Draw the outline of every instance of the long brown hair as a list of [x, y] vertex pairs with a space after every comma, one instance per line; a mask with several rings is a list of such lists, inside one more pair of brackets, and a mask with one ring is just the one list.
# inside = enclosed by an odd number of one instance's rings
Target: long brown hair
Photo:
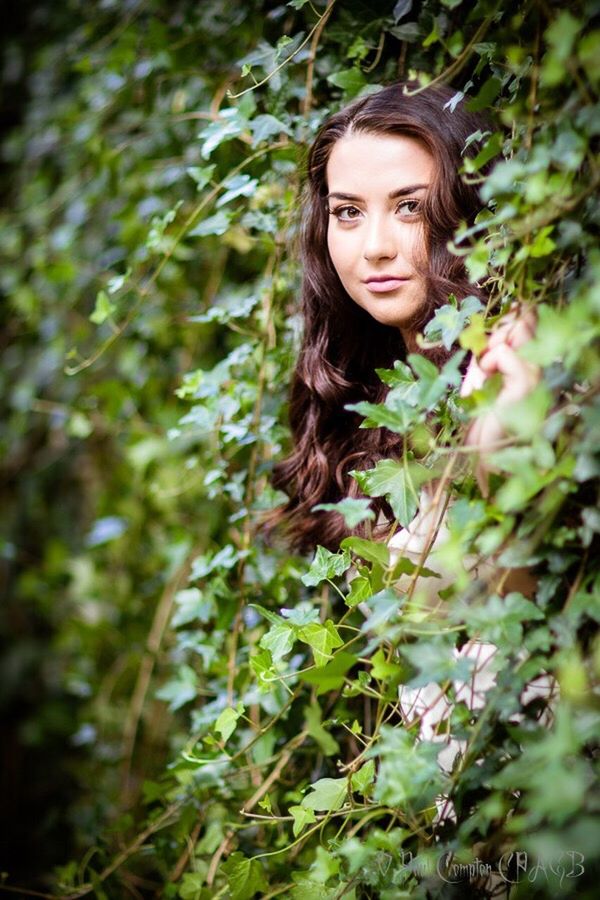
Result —
[[[340, 501], [345, 496], [362, 496], [349, 470], [372, 468], [380, 459], [398, 454], [402, 438], [386, 429], [359, 429], [361, 417], [344, 406], [364, 400], [381, 403], [387, 390], [374, 371], [376, 367], [390, 367], [407, 354], [399, 329], [379, 324], [350, 298], [341, 283], [327, 249], [328, 216], [326, 167], [334, 143], [350, 132], [409, 136], [422, 142], [436, 162], [434, 181], [421, 206], [427, 252], [426, 307], [413, 327], [420, 330], [438, 306], [445, 304], [451, 292], [460, 298], [478, 291], [469, 283], [462, 259], [450, 253], [446, 246], [460, 222], [472, 223], [482, 205], [475, 187], [464, 182], [458, 172], [468, 136], [489, 126], [484, 117], [467, 112], [463, 103], [450, 104], [455, 92], [442, 85], [409, 94], [419, 85], [397, 83], [358, 100], [331, 117], [321, 128], [309, 152], [301, 234], [303, 273], [302, 304], [304, 336], [291, 387], [289, 415], [294, 447], [290, 455], [274, 467], [273, 485], [286, 492], [290, 500], [270, 517], [269, 527], [283, 521], [292, 547], [304, 552], [321, 544], [334, 550], [348, 531], [338, 512], [312, 511], [315, 504]], [[388, 516], [390, 510], [383, 499], [373, 499], [371, 508]]]

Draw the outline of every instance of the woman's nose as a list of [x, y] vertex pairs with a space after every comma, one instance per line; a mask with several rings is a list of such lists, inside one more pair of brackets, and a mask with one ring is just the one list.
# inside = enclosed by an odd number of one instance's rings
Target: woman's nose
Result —
[[398, 252], [392, 223], [386, 221], [385, 217], [373, 217], [368, 224], [365, 236], [365, 240], [363, 248], [363, 254], [365, 259], [372, 261], [379, 259], [392, 259], [396, 257]]

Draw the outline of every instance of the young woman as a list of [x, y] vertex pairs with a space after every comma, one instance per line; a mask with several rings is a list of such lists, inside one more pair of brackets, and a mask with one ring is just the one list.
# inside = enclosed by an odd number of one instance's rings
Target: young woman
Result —
[[[335, 550], [346, 533], [342, 517], [336, 512], [313, 511], [316, 505], [360, 494], [350, 470], [371, 468], [381, 459], [401, 454], [402, 438], [386, 429], [360, 429], [361, 417], [345, 408], [362, 400], [381, 403], [387, 391], [375, 372], [420, 349], [416, 338], [434, 312], [452, 293], [459, 299], [474, 293], [484, 298], [483, 290], [469, 282], [462, 259], [446, 249], [460, 223], [472, 224], [482, 206], [477, 189], [460, 175], [468, 137], [489, 128], [485, 117], [468, 112], [463, 102], [454, 103], [452, 89], [436, 86], [416, 92], [417, 84], [395, 84], [357, 101], [331, 117], [320, 130], [310, 151], [302, 236], [304, 339], [292, 383], [290, 417], [294, 448], [290, 456], [275, 467], [274, 483], [290, 497], [276, 517], [285, 523], [292, 545], [305, 552], [320, 544]], [[468, 365], [463, 384], [463, 394], [481, 386], [495, 371], [504, 376], [498, 404], [520, 399], [537, 382], [537, 372], [517, 355], [516, 349], [532, 335], [532, 318], [512, 316], [490, 338], [485, 354]], [[503, 434], [494, 411], [473, 423], [465, 439], [478, 453], [477, 476], [485, 490], [485, 454]], [[424, 491], [418, 519], [392, 539], [392, 546], [421, 553], [424, 533], [438, 529], [441, 522], [431, 515], [431, 492]], [[382, 526], [375, 529], [375, 535], [385, 536], [393, 517], [384, 500], [375, 498], [371, 503]], [[445, 355], [438, 350], [427, 354], [441, 364]]]
[[[358, 101], [331, 117], [320, 130], [309, 154], [302, 238], [304, 339], [292, 383], [290, 416], [294, 447], [290, 456], [276, 466], [274, 482], [290, 499], [275, 517], [286, 524], [291, 543], [300, 550], [313, 550], [318, 543], [336, 551], [346, 531], [342, 516], [334, 511], [313, 510], [316, 505], [360, 494], [350, 471], [372, 468], [380, 459], [401, 457], [403, 438], [386, 429], [360, 429], [361, 418], [345, 407], [363, 400], [381, 403], [387, 390], [374, 371], [421, 349], [417, 338], [437, 307], [446, 303], [451, 292], [459, 299], [474, 293], [485, 299], [484, 289], [469, 282], [462, 259], [446, 249], [460, 223], [472, 224], [482, 205], [476, 187], [466, 182], [460, 173], [468, 137], [489, 127], [484, 117], [468, 112], [463, 103], [454, 104], [452, 90], [437, 86], [414, 93], [417, 86], [395, 84]], [[386, 541], [394, 553], [426, 565], [443, 576], [396, 586], [419, 591], [420, 600], [436, 615], [445, 613], [437, 591], [455, 576], [436, 555], [446, 536], [444, 485], [433, 482], [421, 491], [419, 512], [410, 524], [389, 537], [394, 517], [383, 499], [371, 500], [378, 520], [372, 536]], [[462, 386], [463, 395], [479, 387], [495, 372], [503, 376], [496, 406], [520, 400], [536, 383], [540, 374], [518, 356], [517, 349], [532, 336], [535, 323], [531, 315], [514, 313], [489, 337], [485, 353], [467, 363]], [[450, 772], [456, 755], [464, 749], [446, 724], [453, 707], [436, 682], [417, 688], [399, 687], [399, 708], [406, 725], [417, 722], [419, 738], [440, 742], [439, 765]], [[471, 639], [456, 650], [457, 658], [468, 659], [471, 671], [467, 682], [454, 682], [455, 696], [473, 710], [484, 705], [486, 693], [496, 680], [495, 645]], [[464, 441], [473, 448], [474, 471], [484, 492], [487, 486], [486, 455], [504, 435], [496, 408], [471, 424]], [[488, 579], [500, 593], [516, 590], [532, 594], [536, 582], [525, 570], [498, 571], [494, 564], [463, 560], [473, 577]], [[539, 696], [550, 702], [554, 681], [544, 674], [524, 690], [522, 703]], [[451, 802], [438, 797], [438, 817], [441, 822], [454, 814]], [[427, 353], [437, 363], [444, 363], [443, 352]]]

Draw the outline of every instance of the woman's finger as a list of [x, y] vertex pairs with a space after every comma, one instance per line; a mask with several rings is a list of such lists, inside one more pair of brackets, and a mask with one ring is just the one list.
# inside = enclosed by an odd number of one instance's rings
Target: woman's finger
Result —
[[473, 356], [471, 359], [461, 386], [460, 395], [464, 397], [469, 396], [473, 391], [478, 390], [482, 387], [487, 377], [478, 364], [477, 359]]
[[540, 381], [540, 371], [538, 367], [524, 360], [507, 343], [500, 343], [485, 354], [479, 361], [480, 367], [487, 377], [499, 371], [504, 377], [503, 387], [498, 398], [499, 402], [506, 402], [518, 400], [525, 396]]
[[535, 332], [536, 322], [535, 315], [530, 311], [518, 317], [518, 318], [509, 313], [495, 330], [491, 333], [488, 343], [488, 349], [492, 349], [500, 343], [506, 343], [515, 348], [522, 346], [534, 336]]

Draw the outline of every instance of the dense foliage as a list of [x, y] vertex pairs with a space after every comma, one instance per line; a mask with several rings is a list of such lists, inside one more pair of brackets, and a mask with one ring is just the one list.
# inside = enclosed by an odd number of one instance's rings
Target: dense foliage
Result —
[[[489, 0], [235, 2], [231, 0], [71, 3], [57, 12], [41, 3], [22, 14], [27, 40], [5, 40], [3, 82], [13, 121], [3, 147], [8, 205], [1, 217], [3, 316], [3, 554], [9, 591], [2, 611], [3, 813], [13, 837], [5, 843], [7, 883], [59, 897], [312, 898], [485, 897], [515, 881], [512, 897], [595, 896], [600, 838], [597, 768], [600, 591], [598, 486], [600, 434], [600, 254], [597, 248], [600, 39], [594, 0], [574, 2], [564, 12], [543, 2], [501, 3]], [[313, 561], [291, 556], [280, 539], [267, 545], [257, 524], [282, 498], [268, 486], [270, 469], [287, 448], [286, 391], [300, 330], [295, 232], [304, 152], [324, 116], [358, 94], [412, 75], [453, 85], [456, 102], [492, 112], [494, 132], [472, 135], [480, 148], [463, 175], [479, 181], [486, 208], [475, 227], [456, 234], [455, 253], [464, 254], [471, 278], [490, 287], [488, 304], [450, 297], [426, 329], [425, 340], [455, 351], [442, 371], [418, 354], [379, 375], [391, 388], [383, 405], [360, 408], [365, 427], [385, 427], [404, 436], [404, 454], [356, 476], [365, 497], [338, 506], [350, 531], [372, 518], [368, 497], [387, 496], [400, 526], [413, 519], [421, 486], [433, 482], [452, 497], [439, 610], [428, 611], [419, 585], [437, 575], [365, 538], [348, 537], [336, 554], [319, 548]], [[541, 385], [506, 413], [507, 445], [497, 452], [490, 496], [481, 496], [463, 440], [466, 424], [494, 401], [496, 380], [469, 398], [459, 398], [459, 365], [515, 303], [537, 308], [537, 335], [522, 353], [544, 369]], [[403, 718], [398, 693], [419, 687], [450, 700], [440, 733], [425, 741]], [[463, 696], [474, 662], [463, 649], [493, 644], [495, 677], [476, 709]], [[502, 593], [508, 567], [534, 567], [536, 591]], [[549, 710], [526, 687], [539, 677], [556, 680], [558, 696]], [[437, 763], [444, 736], [460, 747], [449, 774]], [[490, 177], [478, 174], [493, 159]]]

